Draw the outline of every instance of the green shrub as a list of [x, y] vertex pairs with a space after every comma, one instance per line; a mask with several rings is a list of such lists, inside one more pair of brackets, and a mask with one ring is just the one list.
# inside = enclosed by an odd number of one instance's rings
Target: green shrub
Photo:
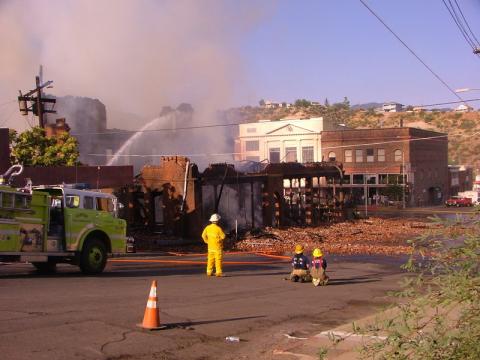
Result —
[[476, 124], [473, 120], [469, 119], [463, 119], [462, 123], [461, 121], [459, 127], [462, 129], [469, 130], [475, 128]]
[[403, 291], [397, 294], [401, 302], [395, 314], [369, 328], [359, 332], [370, 334], [386, 334], [386, 340], [376, 340], [363, 346], [360, 356], [370, 359], [404, 359], [441, 360], [480, 359], [480, 273], [480, 228], [477, 214], [474, 218], [462, 221], [458, 219], [446, 223], [435, 218], [438, 228], [411, 242], [413, 254], [403, 268], [418, 275], [407, 280]]

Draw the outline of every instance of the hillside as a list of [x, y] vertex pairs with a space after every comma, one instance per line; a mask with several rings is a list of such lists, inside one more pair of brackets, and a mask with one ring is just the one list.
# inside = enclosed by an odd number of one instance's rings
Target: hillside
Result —
[[376, 113], [372, 110], [353, 110], [347, 105], [341, 103], [330, 106], [312, 106], [269, 109], [249, 106], [230, 109], [225, 112], [225, 117], [228, 121], [249, 122], [265, 119], [276, 120], [284, 118], [293, 118], [297, 119], [315, 117], [333, 118], [339, 123], [343, 123], [350, 127], [355, 128], [399, 127], [402, 121], [404, 126], [426, 129], [449, 134], [449, 163], [471, 165], [475, 168], [480, 168], [480, 134], [480, 112], [461, 113], [433, 111], [390, 113]]

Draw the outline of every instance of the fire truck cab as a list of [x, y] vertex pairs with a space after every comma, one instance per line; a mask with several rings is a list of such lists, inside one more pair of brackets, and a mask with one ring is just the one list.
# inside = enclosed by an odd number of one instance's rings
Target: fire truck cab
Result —
[[57, 263], [67, 263], [79, 266], [84, 274], [97, 274], [104, 270], [108, 254], [119, 254], [127, 252], [127, 248], [132, 246], [126, 236], [126, 222], [122, 219], [117, 218], [119, 204], [115, 196], [103, 192], [80, 190], [68, 185], [28, 187], [19, 189], [0, 184], [0, 261], [26, 261], [32, 263], [39, 271], [54, 271]]

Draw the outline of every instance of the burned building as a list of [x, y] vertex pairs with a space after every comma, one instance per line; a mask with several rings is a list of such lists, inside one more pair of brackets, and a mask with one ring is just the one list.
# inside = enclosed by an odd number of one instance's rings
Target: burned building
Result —
[[279, 227], [292, 225], [307, 226], [315, 226], [323, 223], [343, 220], [348, 216], [349, 202], [337, 185], [343, 177], [343, 171], [340, 164], [329, 162], [312, 163], [305, 165], [294, 163], [268, 164], [261, 171], [251, 172], [239, 172], [230, 164], [212, 164], [200, 173], [196, 165], [190, 162], [185, 156], [163, 157], [159, 166], [145, 166], [137, 177], [134, 186], [124, 189], [121, 195], [128, 203], [126, 216], [132, 227], [145, 228], [168, 235], [189, 238], [198, 237], [213, 212], [221, 213], [223, 224], [226, 230], [236, 232], [247, 229], [269, 226]]
[[122, 189], [119, 193], [120, 200], [128, 205], [124, 214], [131, 228], [147, 228], [151, 231], [160, 231], [167, 234], [173, 234], [179, 236], [189, 235], [187, 229], [193, 228], [197, 229], [201, 221], [198, 206], [201, 202], [198, 181], [198, 171], [197, 166], [184, 157], [163, 157], [159, 166], [144, 166], [141, 173], [137, 175], [132, 186]]

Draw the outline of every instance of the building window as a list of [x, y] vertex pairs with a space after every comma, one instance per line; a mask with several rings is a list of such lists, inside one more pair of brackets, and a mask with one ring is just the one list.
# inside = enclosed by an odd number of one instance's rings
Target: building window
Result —
[[348, 161], [349, 163], [353, 162], [353, 159], [352, 150], [345, 150], [344, 155], [344, 160], [347, 164]]
[[258, 151], [259, 149], [259, 141], [257, 140], [253, 140], [255, 141], [246, 141], [245, 143], [246, 151]]
[[364, 175], [362, 174], [353, 174], [353, 184], [364, 184]]
[[355, 150], [356, 158], [355, 162], [359, 163], [363, 162], [363, 150]]
[[370, 148], [371, 149], [366, 149], [366, 161], [369, 162], [374, 162], [374, 149]]
[[377, 152], [377, 160], [380, 162], [384, 162], [385, 160], [385, 149], [378, 149]]
[[306, 147], [302, 147], [302, 159], [303, 163], [314, 162], [314, 147], [312, 146], [304, 146]]
[[279, 163], [280, 161], [280, 148], [270, 148], [269, 151], [269, 159], [270, 163]]
[[259, 156], [247, 156], [246, 159], [247, 161], [256, 162], [260, 162], [260, 160]]
[[403, 184], [403, 175], [399, 174], [389, 174], [388, 177], [388, 184], [394, 185]]
[[328, 156], [328, 160], [331, 161], [336, 161], [336, 156], [335, 152], [331, 151], [332, 152], [329, 152]]
[[369, 184], [376, 184], [377, 180], [376, 179], [376, 175], [372, 175], [368, 174], [370, 175], [366, 175], [366, 183]]
[[350, 184], [351, 182], [350, 175], [344, 175], [342, 181], [343, 184]]
[[256, 133], [256, 128], [247, 128], [247, 133]]
[[396, 150], [395, 150], [394, 154], [394, 158], [396, 162], [398, 162], [402, 161], [402, 151], [398, 149]]
[[286, 147], [285, 150], [286, 154], [285, 157], [285, 161], [288, 162], [296, 162], [297, 160], [297, 148], [295, 147]]
[[388, 182], [388, 175], [386, 174], [380, 174], [378, 175], [379, 179], [379, 184], [387, 184]]

